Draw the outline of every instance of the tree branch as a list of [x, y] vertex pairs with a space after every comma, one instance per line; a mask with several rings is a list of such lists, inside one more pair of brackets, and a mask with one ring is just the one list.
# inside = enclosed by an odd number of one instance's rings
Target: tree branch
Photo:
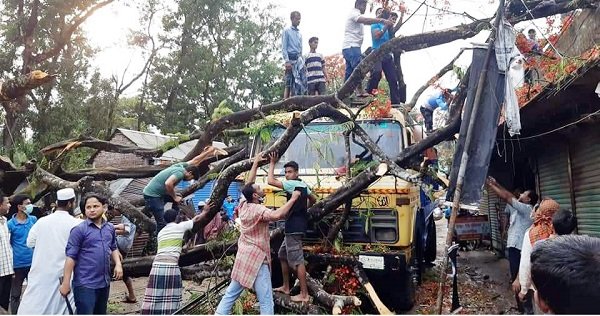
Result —
[[438, 80], [444, 75], [448, 72], [454, 69], [454, 64], [457, 60], [463, 53], [465, 50], [465, 48], [461, 48], [458, 54], [446, 65], [437, 72], [432, 78], [428, 80], [426, 84], [422, 86], [416, 91], [411, 100], [407, 105], [413, 108], [416, 104], [419, 98], [424, 91]]
[[113, 0], [105, 0], [107, 1], [100, 2], [96, 4], [83, 14], [75, 18], [72, 24], [67, 27], [55, 44], [55, 45], [48, 50], [41, 53], [32, 57], [35, 63], [40, 63], [52, 57], [57, 55], [71, 39], [72, 34], [76, 31], [79, 26], [96, 11], [101, 8], [115, 1]]
[[379, 49], [375, 50], [364, 59], [362, 60], [349, 78], [337, 93], [338, 99], [342, 100], [350, 96], [355, 89], [372, 69], [375, 62], [382, 59], [382, 57], [391, 52], [408, 51], [412, 51], [443, 44], [451, 42], [455, 40], [473, 37], [483, 29], [489, 26], [489, 20], [482, 20], [473, 22], [469, 24], [456, 26], [442, 30], [401, 37], [394, 38], [384, 44]]
[[78, 192], [82, 193], [89, 192], [95, 192], [107, 197], [109, 200], [109, 205], [119, 210], [133, 222], [138, 227], [142, 230], [151, 233], [156, 230], [156, 224], [140, 211], [128, 202], [121, 198], [112, 196], [112, 192], [104, 186], [97, 183], [94, 183], [92, 177], [85, 177], [76, 182], [67, 181], [56, 176], [38, 167], [34, 173], [36, 177], [53, 189], [72, 188]]
[[0, 102], [13, 100], [28, 94], [30, 90], [34, 89], [53, 80], [57, 75], [49, 75], [42, 71], [36, 70], [24, 75], [3, 81], [0, 80]]
[[80, 137], [63, 141], [58, 143], [47, 146], [41, 149], [40, 153], [47, 156], [60, 151], [59, 156], [63, 154], [64, 152], [81, 147], [85, 147], [105, 151], [126, 154], [134, 154], [146, 158], [150, 158], [159, 156], [164, 152], [160, 149], [146, 149], [135, 146], [129, 146], [125, 145], [102, 140], [93, 137], [85, 136], [80, 136]]
[[336, 104], [334, 95], [324, 95], [322, 96], [295, 96], [282, 101], [277, 102], [257, 108], [234, 112], [215, 121], [211, 121], [203, 130], [190, 135], [190, 139], [198, 139], [196, 146], [188, 153], [184, 159], [186, 161], [191, 159], [203, 150], [204, 147], [211, 143], [213, 138], [217, 136], [225, 130], [242, 124], [261, 119], [265, 116], [273, 114], [280, 111], [292, 112], [293, 111], [304, 111], [315, 105], [322, 103]]

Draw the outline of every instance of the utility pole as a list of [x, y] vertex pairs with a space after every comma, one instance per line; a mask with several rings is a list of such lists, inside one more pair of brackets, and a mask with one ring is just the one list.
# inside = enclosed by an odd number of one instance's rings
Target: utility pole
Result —
[[469, 151], [474, 132], [474, 125], [481, 102], [483, 91], [488, 73], [487, 69], [490, 61], [498, 29], [504, 13], [504, 9], [505, 0], [500, 0], [500, 2], [489, 41], [486, 55], [478, 82], [477, 88], [474, 99], [472, 110], [468, 124], [462, 156], [457, 177], [456, 186], [454, 195], [451, 215], [448, 227], [445, 249], [442, 265], [440, 271], [440, 280], [439, 284], [436, 308], [437, 314], [442, 314], [444, 288], [446, 281], [446, 270], [448, 263], [448, 251], [452, 244], [456, 218], [460, 207], [460, 202], [462, 187], [464, 182], [466, 170], [469, 159]]

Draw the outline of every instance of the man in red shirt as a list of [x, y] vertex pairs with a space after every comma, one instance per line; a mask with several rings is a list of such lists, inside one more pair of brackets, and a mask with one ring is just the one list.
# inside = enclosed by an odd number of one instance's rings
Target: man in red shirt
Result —
[[240, 234], [238, 241], [238, 249], [231, 276], [231, 282], [217, 308], [216, 314], [223, 315], [228, 315], [237, 299], [245, 288], [253, 288], [259, 301], [261, 315], [274, 315], [273, 295], [271, 281], [270, 262], [271, 264], [270, 248], [269, 223], [283, 219], [301, 194], [301, 191], [294, 191], [289, 201], [274, 212], [263, 205], [265, 194], [261, 187], [254, 183], [259, 163], [267, 159], [263, 153], [259, 153], [255, 158], [248, 180], [242, 189], [242, 193], [246, 199], [240, 206], [239, 212]]

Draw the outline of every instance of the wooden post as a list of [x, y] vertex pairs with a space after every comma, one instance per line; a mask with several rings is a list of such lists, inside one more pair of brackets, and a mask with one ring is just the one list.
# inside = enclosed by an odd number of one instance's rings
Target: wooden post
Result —
[[446, 269], [448, 262], [448, 251], [452, 244], [455, 223], [460, 204], [461, 193], [467, 166], [469, 159], [469, 150], [474, 132], [474, 127], [484, 88], [487, 75], [487, 70], [491, 57], [496, 36], [496, 32], [503, 17], [505, 0], [501, 0], [496, 15], [496, 17], [488, 45], [488, 49], [479, 78], [469, 123], [467, 129], [465, 140], [465, 144], [462, 155], [457, 177], [455, 193], [453, 199], [452, 211], [448, 227], [445, 250], [442, 265], [440, 271], [440, 279], [437, 298], [436, 311], [437, 314], [442, 314], [444, 287], [446, 280]]

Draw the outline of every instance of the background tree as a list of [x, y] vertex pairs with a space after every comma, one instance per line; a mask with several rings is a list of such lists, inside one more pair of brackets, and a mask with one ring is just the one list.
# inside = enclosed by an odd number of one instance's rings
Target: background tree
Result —
[[282, 73], [279, 63], [273, 62], [275, 54], [278, 50], [278, 39], [283, 26], [282, 20], [273, 13], [273, 6], [250, 0], [221, 1], [217, 0], [179, 0], [175, 10], [166, 14], [163, 19], [165, 33], [170, 35], [163, 39], [169, 50], [168, 54], [157, 58], [147, 91], [152, 104], [159, 108], [158, 119], [154, 123], [164, 133], [189, 132], [205, 124], [210, 118], [216, 106], [223, 100], [228, 100], [231, 107], [235, 110], [273, 101], [278, 94]]
[[[55, 71], [63, 76], [58, 79], [55, 90], [50, 86], [32, 92], [26, 97], [21, 97], [11, 101], [1, 102], [4, 109], [3, 151], [12, 157], [14, 144], [21, 142], [28, 120], [40, 136], [43, 129], [53, 124], [37, 124], [38, 117], [52, 117], [56, 108], [64, 114], [74, 113], [68, 107], [81, 102], [83, 90], [82, 79], [87, 73], [87, 60], [91, 53], [83, 35], [79, 30], [80, 25], [97, 10], [109, 4], [115, 0], [78, 0], [34, 0], [30, 1], [20, 0], [6, 0], [1, 4], [0, 41], [0, 67], [3, 76], [14, 76], [26, 74], [36, 69], [44, 69], [49, 72]], [[62, 120], [68, 121], [68, 116]]]

